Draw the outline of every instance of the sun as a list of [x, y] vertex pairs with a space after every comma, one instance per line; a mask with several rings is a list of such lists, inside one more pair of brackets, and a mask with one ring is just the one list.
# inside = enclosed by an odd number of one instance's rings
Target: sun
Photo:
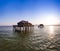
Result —
[[56, 17], [52, 16], [47, 16], [49, 17], [45, 17], [44, 20], [44, 24], [51, 25], [52, 25], [56, 24], [58, 20], [57, 19]]
[[50, 24], [51, 25], [56, 23], [56, 19], [53, 17], [47, 17], [45, 22], [46, 24]]

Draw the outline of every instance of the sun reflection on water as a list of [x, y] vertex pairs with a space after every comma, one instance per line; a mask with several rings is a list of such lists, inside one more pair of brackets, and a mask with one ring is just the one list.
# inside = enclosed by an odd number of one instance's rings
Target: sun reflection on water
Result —
[[53, 26], [49, 26], [49, 36], [48, 34], [49, 39], [53, 39], [55, 35], [54, 32], [54, 27]]

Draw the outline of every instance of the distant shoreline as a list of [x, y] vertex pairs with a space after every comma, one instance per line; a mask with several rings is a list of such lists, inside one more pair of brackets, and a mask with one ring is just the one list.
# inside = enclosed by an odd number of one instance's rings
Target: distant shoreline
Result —
[[49, 26], [60, 26], [60, 25], [46, 25]]
[[0, 26], [1, 27], [9, 27], [14, 25], [2, 25], [4, 26]]
[[[0, 27], [10, 27], [11, 26], [12, 27], [14, 25], [0, 25]], [[46, 26], [60, 26], [60, 25], [43, 25]], [[39, 25], [35, 25], [33, 26], [37, 26]]]

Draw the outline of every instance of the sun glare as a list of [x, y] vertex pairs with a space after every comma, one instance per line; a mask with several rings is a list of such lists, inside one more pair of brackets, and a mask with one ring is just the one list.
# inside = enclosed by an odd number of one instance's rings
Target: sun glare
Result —
[[57, 19], [57, 18], [53, 16], [49, 16], [44, 19], [44, 24], [51, 25], [56, 24], [58, 20]]
[[55, 34], [54, 33], [54, 27], [53, 26], [49, 26], [49, 36], [48, 34], [49, 39], [50, 39], [54, 38]]

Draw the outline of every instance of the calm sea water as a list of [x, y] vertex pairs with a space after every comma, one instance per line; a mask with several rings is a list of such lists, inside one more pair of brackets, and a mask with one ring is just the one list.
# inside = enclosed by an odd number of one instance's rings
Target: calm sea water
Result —
[[38, 28], [36, 25], [35, 27], [30, 30], [32, 31], [24, 32], [17, 32], [13, 31], [13, 27], [11, 26], [0, 26], [0, 51], [60, 51], [60, 26], [46, 26], [42, 28]]

